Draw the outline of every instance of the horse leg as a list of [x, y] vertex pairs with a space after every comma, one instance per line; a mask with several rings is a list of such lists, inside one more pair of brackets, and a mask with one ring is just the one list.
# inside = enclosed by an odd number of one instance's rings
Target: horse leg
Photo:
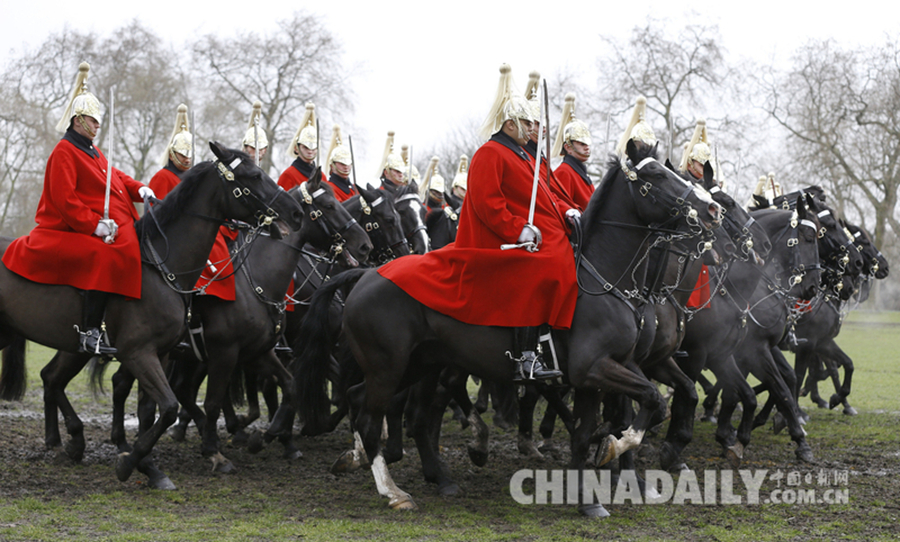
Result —
[[502, 429], [506, 430], [518, 424], [518, 411], [517, 400], [518, 390], [516, 385], [511, 382], [493, 381], [491, 388], [491, 398], [495, 414], [493, 420], [494, 425]]
[[[738, 468], [742, 461], [744, 449], [749, 443], [757, 404], [756, 395], [743, 374], [735, 363], [733, 357], [729, 356], [724, 360], [709, 360], [708, 363], [722, 387], [722, 403], [717, 423], [715, 439], [722, 447], [726, 457], [734, 468]], [[739, 401], [742, 406], [741, 420], [736, 433], [731, 421], [732, 417]]]
[[490, 384], [483, 379], [479, 387], [476, 401], [474, 404], [475, 409], [481, 414], [485, 413], [487, 411], [490, 392]]
[[[757, 363], [750, 365], [750, 372], [769, 389], [769, 398], [774, 401], [785, 421], [791, 438], [797, 445], [795, 452], [798, 459], [805, 462], [812, 462], [813, 458], [811, 449], [805, 438], [805, 433], [800, 425], [798, 409], [791, 389], [782, 377], [782, 373], [776, 362], [772, 357], [772, 352], [768, 349], [763, 349], [756, 359]], [[744, 353], [752, 355], [752, 351]]]
[[133, 451], [120, 453], [116, 465], [116, 475], [120, 481], [127, 481], [136, 467], [145, 474], [150, 473], [149, 486], [159, 489], [175, 489], [174, 484], [162, 473], [156, 469], [150, 470], [146, 461], [156, 442], [175, 421], [178, 411], [178, 402], [169, 385], [161, 363], [155, 353], [156, 352], [136, 352], [128, 356], [120, 355], [120, 361], [138, 381], [144, 394], [159, 407], [159, 416], [154, 424], [138, 436], [132, 447]]
[[519, 416], [517, 443], [517, 447], [520, 454], [526, 456], [530, 459], [544, 460], [544, 456], [537, 448], [533, 440], [533, 429], [534, 413], [537, 402], [540, 397], [540, 393], [534, 383], [526, 383], [524, 386], [524, 393], [519, 399]]
[[569, 392], [569, 388], [564, 393], [560, 393], [560, 389], [556, 387], [546, 386], [541, 389], [542, 396], [547, 400], [548, 404], [541, 422], [539, 428], [540, 433], [542, 437], [542, 441], [538, 449], [545, 454], [548, 452], [556, 452], [556, 448], [551, 439], [556, 423], [557, 417], [561, 420], [569, 433], [574, 430], [574, 419], [571, 411], [564, 398]]
[[704, 376], [701, 372], [697, 377], [696, 382], [700, 384], [704, 392], [705, 396], [703, 403], [704, 413], [699, 420], [712, 423], [716, 423], [715, 409], [717, 404], [717, 398], [719, 389]]
[[84, 426], [65, 394], [65, 388], [69, 381], [77, 375], [90, 359], [90, 354], [73, 354], [61, 351], [57, 352], [41, 372], [44, 389], [45, 417], [45, 443], [48, 448], [56, 448], [61, 446], [61, 441], [58, 423], [58, 411], [62, 413], [65, 425], [70, 438], [65, 448], [66, 455], [76, 462], [80, 462], [83, 458], [84, 451], [86, 446], [83, 432]]
[[404, 454], [402, 445], [403, 431], [403, 416], [410, 390], [406, 389], [396, 394], [392, 399], [391, 404], [386, 414], [387, 437], [385, 445], [382, 448], [382, 454], [386, 463], [391, 464], [401, 460]]
[[113, 391], [113, 413], [111, 433], [111, 441], [116, 446], [120, 452], [124, 452], [131, 451], [130, 446], [127, 441], [127, 437], [124, 425], [124, 411], [127, 398], [130, 393], [134, 383], [134, 377], [124, 366], [120, 365], [119, 369], [112, 375]]
[[[844, 404], [844, 414], [855, 415], [856, 411], [847, 403], [846, 399], [849, 395], [851, 391], [852, 379], [854, 368], [852, 360], [833, 339], [826, 342], [822, 345], [823, 357], [826, 364], [832, 368], [832, 379], [835, 385], [836, 393], [829, 399], [829, 408], [834, 408], [840, 403]], [[843, 366], [844, 370], [844, 378], [842, 384], [838, 376], [837, 366]]]
[[571, 457], [570, 468], [579, 471], [578, 481], [579, 497], [579, 512], [583, 515], [590, 517], [608, 517], [609, 513], [600, 502], [594, 502], [593, 493], [588, 501], [585, 489], [585, 471], [590, 449], [590, 440], [597, 423], [597, 416], [599, 393], [593, 389], [575, 389], [574, 394], [573, 416], [575, 420], [574, 430], [570, 433], [571, 449]]
[[699, 400], [694, 383], [678, 366], [671, 356], [653, 365], [647, 372], [647, 376], [673, 388], [674, 394], [671, 409], [671, 418], [665, 440], [659, 450], [660, 465], [663, 470], [688, 470], [687, 465], [680, 458], [681, 453], [692, 440], [694, 413]]
[[393, 398], [398, 383], [393, 384], [380, 382], [365, 386], [365, 399], [356, 417], [355, 424], [365, 451], [371, 465], [371, 469], [379, 494], [389, 499], [389, 505], [392, 509], [399, 510], [415, 509], [416, 505], [409, 494], [397, 487], [391, 476], [384, 458], [381, 452], [381, 443], [382, 431], [385, 414]]
[[[441, 379], [438, 387], [439, 393], [449, 393], [452, 398], [461, 409], [473, 434], [474, 440], [467, 443], [467, 451], [470, 461], [477, 466], [482, 467], [487, 463], [489, 455], [488, 443], [490, 430], [472, 403], [468, 393], [467, 385], [469, 374], [457, 368], [447, 367], [441, 373]], [[439, 436], [440, 429], [439, 425], [433, 429]], [[437, 438], [434, 443], [437, 447]]]
[[439, 386], [440, 371], [435, 370], [410, 388], [408, 404], [412, 407], [408, 421], [414, 439], [421, 458], [423, 473], [426, 481], [437, 484], [440, 496], [452, 496], [459, 493], [460, 489], [453, 479], [447, 465], [440, 456], [439, 447], [441, 424], [443, 414], [451, 399], [451, 395], [446, 388]]
[[231, 473], [236, 471], [235, 467], [219, 450], [219, 441], [217, 427], [218, 418], [225, 402], [229, 400], [228, 391], [229, 382], [234, 374], [239, 353], [236, 345], [232, 344], [224, 345], [208, 345], [210, 364], [208, 370], [206, 395], [203, 409], [206, 415], [201, 448], [202, 455], [211, 459], [214, 472]]

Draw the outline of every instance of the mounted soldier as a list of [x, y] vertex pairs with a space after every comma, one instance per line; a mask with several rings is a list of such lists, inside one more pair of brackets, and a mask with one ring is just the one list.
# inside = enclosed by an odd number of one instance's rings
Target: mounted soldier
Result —
[[[316, 166], [321, 166], [318, 162], [318, 135], [314, 104], [307, 102], [305, 112], [298, 129], [289, 146], [288, 155], [296, 157], [292, 163], [281, 175], [278, 180], [278, 184], [285, 190], [289, 190], [305, 182], [312, 176]], [[323, 171], [321, 180], [326, 180], [326, 176]]]
[[193, 139], [187, 113], [189, 108], [184, 104], [179, 104], [173, 131], [161, 160], [162, 168], [151, 178], [149, 185], [159, 199], [163, 198], [181, 181], [181, 175], [191, 167], [193, 158]]
[[456, 211], [460, 210], [466, 195], [467, 189], [468, 161], [468, 157], [463, 154], [460, 158], [456, 173], [451, 184], [450, 192], [446, 194], [448, 202]]
[[327, 181], [333, 188], [335, 198], [341, 202], [345, 201], [354, 196], [358, 195], [354, 180], [350, 180], [353, 162], [350, 148], [344, 144], [339, 125], [334, 125], [324, 172], [327, 177]]
[[250, 157], [258, 165], [267, 153], [268, 147], [268, 140], [264, 130], [261, 125], [261, 114], [262, 104], [258, 99], [253, 105], [253, 110], [250, 117], [248, 127], [242, 140], [243, 151], [250, 155]]
[[380, 174], [381, 188], [395, 195], [401, 185], [407, 185], [407, 180], [405, 175], [406, 165], [401, 155], [394, 152], [394, 132], [389, 130], [386, 142], [382, 160], [379, 168], [381, 172]]
[[572, 92], [566, 95], [560, 126], [551, 154], [553, 156], [564, 156], [563, 161], [554, 171], [555, 176], [562, 187], [570, 196], [573, 203], [581, 210], [585, 209], [595, 188], [585, 165], [591, 156], [591, 134], [586, 124], [575, 117], [575, 96]]
[[639, 96], [636, 100], [629, 123], [622, 135], [615, 149], [616, 155], [623, 159], [626, 155], [626, 149], [628, 141], [633, 141], [638, 148], [652, 147], [658, 143], [658, 141], [653, 130], [646, 120], [646, 105], [647, 99], [643, 96]]
[[[487, 141], [473, 156], [468, 175], [473, 179], [472, 189], [464, 201], [455, 243], [421, 256], [408, 256], [382, 266], [378, 272], [421, 303], [436, 311], [468, 324], [515, 328], [513, 345], [509, 357], [515, 360], [514, 376], [517, 380], [559, 377], [561, 372], [544, 368], [537, 346], [538, 327], [545, 324], [558, 329], [570, 328], [577, 295], [576, 276], [572, 248], [568, 240], [567, 213], [578, 213], [560, 200], [539, 177], [535, 186], [535, 163], [524, 149], [533, 128], [534, 113], [524, 97], [514, 90], [508, 65], [503, 64], [496, 99], [480, 133]], [[513, 244], [519, 247], [508, 251], [500, 247]], [[534, 210], [532, 222], [529, 218], [532, 203]]]
[[438, 173], [437, 168], [439, 161], [439, 157], [435, 156], [431, 160], [427, 169], [423, 183], [419, 188], [419, 196], [425, 204], [429, 215], [433, 212], [440, 212], [446, 205], [444, 200], [445, 182], [443, 177]]
[[80, 335], [79, 352], [109, 355], [116, 354], [101, 331], [107, 299], [110, 293], [136, 299], [141, 298], [141, 265], [140, 244], [133, 225], [138, 216], [134, 203], [154, 194], [150, 188], [110, 165], [101, 151], [92, 144], [102, 121], [100, 101], [86, 89], [89, 65], [85, 62], [80, 65], [74, 88], [62, 117], [56, 127], [64, 135], [49, 157], [45, 172], [44, 186], [35, 217], [37, 224], [30, 234], [14, 240], [4, 254], [3, 262], [8, 269], [32, 281], [44, 284], [69, 285], [82, 291], [84, 299], [82, 325], [74, 328]]

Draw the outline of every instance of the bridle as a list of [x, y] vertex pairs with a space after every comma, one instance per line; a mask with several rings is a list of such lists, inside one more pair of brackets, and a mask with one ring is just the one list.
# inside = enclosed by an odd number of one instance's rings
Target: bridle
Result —
[[344, 234], [357, 223], [356, 219], [350, 217], [347, 222], [342, 225], [336, 225], [331, 223], [328, 217], [319, 207], [315, 200], [328, 193], [326, 189], [321, 187], [310, 193], [308, 187], [308, 180], [299, 185], [299, 190], [302, 196], [301, 207], [304, 211], [314, 223], [319, 225], [327, 236], [331, 238], [332, 242], [329, 252], [335, 256], [339, 255], [343, 252], [346, 241]]
[[[424, 237], [426, 248], [430, 244], [428, 239], [427, 228], [423, 221], [422, 221], [417, 209], [413, 209], [416, 211], [416, 221], [417, 223], [414, 229], [408, 233], [404, 232], [408, 241], [410, 241], [421, 232]], [[397, 204], [415, 200], [416, 205], [420, 205], [422, 204], [417, 194], [411, 192], [402, 195], [395, 199], [395, 204]], [[412, 245], [411, 247], [411, 252], [414, 252]]]
[[385, 204], [385, 199], [383, 195], [380, 195], [370, 204], [361, 193], [358, 197], [363, 215], [361, 224], [370, 238], [374, 247], [375, 247], [369, 257], [379, 265], [389, 262], [397, 257], [394, 251], [399, 251], [400, 246], [408, 242], [406, 238], [402, 238], [398, 241], [394, 243], [390, 243], [387, 232], [382, 228], [375, 213], [378, 207]]

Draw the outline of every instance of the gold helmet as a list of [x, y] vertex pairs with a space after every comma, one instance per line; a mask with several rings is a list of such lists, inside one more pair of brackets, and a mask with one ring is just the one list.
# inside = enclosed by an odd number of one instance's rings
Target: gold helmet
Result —
[[425, 174], [424, 180], [419, 188], [419, 196], [423, 201], [427, 201], [428, 193], [429, 190], [433, 190], [443, 194], [445, 187], [445, 182], [442, 176], [438, 173], [437, 168], [439, 161], [439, 157], [435, 156], [431, 158], [431, 160]]
[[296, 133], [291, 142], [289, 149], [289, 156], [299, 157], [299, 152], [298, 145], [301, 144], [312, 150], [318, 149], [318, 137], [316, 123], [315, 107], [313, 103], [307, 101], [306, 109]]
[[340, 125], [334, 124], [328, 152], [328, 159], [325, 168], [325, 172], [326, 176], [330, 174], [331, 164], [335, 162], [347, 165], [352, 165], [352, 156], [349, 147], [343, 144]]
[[175, 122], [172, 133], [169, 139], [169, 143], [161, 158], [161, 165], [165, 166], [170, 159], [179, 166], [184, 166], [174, 154], [174, 152], [193, 160], [192, 151], [192, 135], [190, 129], [190, 125], [187, 113], [188, 109], [185, 104], [180, 104], [177, 109]]
[[651, 146], [657, 143], [656, 137], [652, 129], [646, 120], [646, 105], [647, 101], [644, 96], [639, 96], [636, 101], [629, 124], [622, 136], [616, 148], [616, 153], [621, 156], [625, 154], [626, 145], [629, 140], [634, 140], [639, 141]]
[[541, 118], [541, 106], [539, 85], [540, 83], [540, 73], [537, 71], [532, 71], [529, 75], [529, 80], [525, 90], [524, 96], [527, 99], [532, 111], [532, 115], [536, 122], [540, 122], [544, 119]]
[[707, 163], [711, 156], [711, 152], [705, 119], [698, 119], [693, 135], [689, 143], [685, 147], [683, 155], [678, 169], [682, 172], [686, 171], [688, 166], [689, 162], [693, 160], [703, 164]]
[[586, 145], [591, 145], [591, 134], [586, 124], [582, 121], [576, 118], [574, 113], [575, 105], [575, 97], [574, 93], [568, 93], [565, 97], [565, 103], [563, 109], [560, 127], [551, 152], [551, 156], [558, 156], [563, 154], [563, 148], [566, 143], [571, 144], [572, 141], [577, 141]]
[[261, 115], [262, 103], [257, 100], [253, 105], [253, 111], [251, 114], [247, 130], [242, 141], [242, 145], [260, 150], [268, 147], [268, 141], [264, 130], [261, 125]]
[[488, 140], [501, 129], [505, 121], [514, 120], [518, 126], [520, 120], [535, 121], [532, 109], [528, 102], [515, 88], [511, 73], [511, 68], [507, 63], [500, 66], [500, 79], [494, 102], [485, 121], [480, 129], [479, 134], [483, 139]]
[[[405, 182], [408, 183], [412, 180], [419, 182], [421, 178], [419, 171], [414, 164], [410, 165], [410, 146], [405, 144], [401, 146], [401, 156], [404, 166], [402, 171], [403, 171]], [[409, 172], [411, 167], [411, 173]]]
[[90, 67], [87, 62], [82, 62], [79, 66], [79, 71], [70, 97], [63, 114], [60, 120], [56, 126], [56, 130], [62, 133], [66, 132], [73, 118], [87, 116], [94, 118], [98, 123], [102, 122], [101, 106], [99, 100], [87, 90], [87, 80]]
[[451, 184], [451, 190], [458, 186], [466, 190], [467, 188], [467, 180], [468, 158], [465, 154], [461, 155], [457, 171]]

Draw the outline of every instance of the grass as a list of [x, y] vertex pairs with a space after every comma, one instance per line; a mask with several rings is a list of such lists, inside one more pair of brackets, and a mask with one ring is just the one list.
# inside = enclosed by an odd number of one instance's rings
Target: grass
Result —
[[[819, 469], [849, 469], [851, 503], [826, 507], [774, 505], [744, 506], [619, 505], [611, 507], [613, 516], [601, 522], [581, 518], [568, 506], [521, 506], [509, 498], [508, 477], [518, 468], [564, 468], [564, 462], [539, 463], [514, 456], [514, 434], [494, 431], [491, 463], [482, 470], [456, 458], [467, 434], [449, 420], [444, 427], [445, 454], [466, 495], [453, 499], [441, 499], [420, 477], [416, 452], [408, 440], [406, 466], [393, 471], [398, 484], [413, 493], [422, 511], [402, 514], [387, 509], [367, 471], [337, 477], [324, 473], [327, 466], [306, 460], [286, 467], [275, 449], [255, 457], [236, 454], [244, 469], [236, 476], [214, 476], [197, 456], [196, 437], [189, 449], [163, 467], [180, 487], [174, 492], [149, 491], [134, 479], [125, 484], [114, 481], [109, 457], [74, 466], [41, 454], [34, 436], [27, 434], [21, 460], [0, 463], [0, 478], [28, 476], [29, 495], [16, 490], [13, 484], [2, 484], [0, 494], [0, 540], [156, 540], [160, 541], [241, 540], [563, 540], [586, 539], [645, 540], [895, 540], [899, 510], [896, 504], [900, 433], [896, 392], [900, 376], [894, 354], [900, 350], [900, 313], [851, 313], [837, 341], [857, 364], [851, 403], [861, 412], [854, 418], [801, 403], [811, 416], [809, 441], [819, 461], [811, 466], [792, 463], [793, 447], [785, 436], [758, 429], [743, 465], [751, 469], [793, 469], [814, 473]], [[93, 398], [84, 376], [78, 376], [67, 389], [74, 406], [98, 430], [108, 431], [109, 396]], [[713, 426], [698, 423], [685, 459], [696, 470], [725, 468], [713, 444]], [[27, 408], [39, 409], [42, 402], [39, 371], [52, 352], [30, 344]], [[346, 432], [325, 442], [314, 439], [302, 442], [309, 455], [317, 445], [331, 453], [347, 442]], [[0, 404], [0, 414], [23, 405]], [[125, 411], [134, 412], [134, 393]], [[34, 490], [31, 481], [47, 479]], [[830, 394], [830, 384], [823, 383], [821, 390]], [[194, 462], [179, 470], [179, 461]], [[491, 485], [474, 483], [490, 477]], [[88, 448], [101, 446], [95, 439]], [[168, 450], [179, 449], [167, 442]]]

